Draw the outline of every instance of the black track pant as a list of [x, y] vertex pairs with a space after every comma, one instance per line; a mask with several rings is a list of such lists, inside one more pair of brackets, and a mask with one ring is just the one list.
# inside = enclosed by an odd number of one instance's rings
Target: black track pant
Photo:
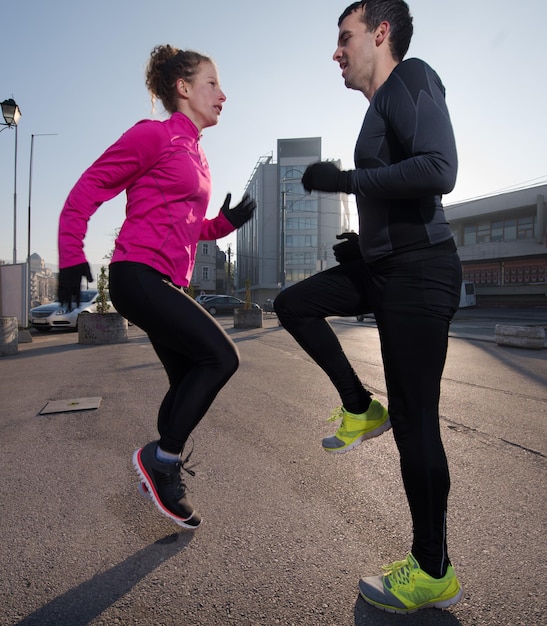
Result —
[[346, 409], [358, 413], [366, 408], [370, 394], [363, 386], [348, 361], [335, 334], [325, 318], [329, 316], [353, 316], [364, 313], [374, 313], [379, 331], [388, 396], [388, 408], [399, 453], [403, 480], [412, 516], [414, 535], [412, 553], [425, 571], [435, 576], [444, 576], [448, 562], [446, 535], [446, 519], [447, 501], [450, 485], [448, 466], [440, 434], [438, 410], [441, 378], [446, 358], [449, 323], [458, 306], [461, 281], [461, 265], [457, 253], [449, 253], [426, 261], [413, 259], [403, 255], [370, 266], [360, 260], [346, 263], [315, 275], [282, 291], [275, 300], [274, 306], [281, 323], [325, 372], [334, 384]]
[[189, 435], [203, 417], [218, 393], [238, 368], [239, 356], [236, 346], [212, 317], [198, 304], [182, 290], [171, 284], [168, 278], [146, 265], [130, 262], [111, 263], [109, 282], [111, 301], [118, 312], [146, 332], [167, 373], [170, 387], [161, 404], [158, 416], [158, 429], [160, 436], [160, 447], [169, 452], [180, 454]]

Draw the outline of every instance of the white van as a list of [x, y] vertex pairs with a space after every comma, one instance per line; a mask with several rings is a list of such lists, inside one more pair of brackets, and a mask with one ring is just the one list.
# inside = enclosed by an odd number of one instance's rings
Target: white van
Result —
[[459, 308], [474, 306], [476, 305], [476, 297], [474, 284], [473, 282], [464, 280], [462, 282]]

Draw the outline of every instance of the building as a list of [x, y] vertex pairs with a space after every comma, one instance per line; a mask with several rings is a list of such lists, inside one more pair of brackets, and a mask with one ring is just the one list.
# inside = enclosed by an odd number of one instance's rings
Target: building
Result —
[[29, 306], [32, 307], [55, 300], [57, 291], [56, 284], [56, 279], [51, 269], [47, 267], [43, 259], [37, 253], [33, 253], [30, 257], [30, 276], [29, 299]]
[[231, 295], [233, 291], [233, 283], [231, 275], [231, 248], [229, 244], [227, 253], [223, 251], [216, 245], [216, 294], [224, 294]]
[[247, 282], [250, 286], [252, 301], [262, 303], [276, 296], [281, 289], [336, 264], [332, 250], [336, 234], [349, 229], [349, 217], [344, 215], [342, 205], [342, 194], [307, 193], [301, 185], [301, 178], [308, 164], [321, 160], [321, 137], [307, 138], [279, 139], [277, 143], [277, 163], [271, 155], [259, 158], [245, 190], [258, 202], [255, 217], [237, 231], [237, 267], [235, 288], [237, 296], [244, 299]]
[[231, 294], [233, 291], [233, 279], [231, 267], [231, 253], [230, 245], [228, 245], [228, 253], [221, 251], [215, 241], [199, 241], [196, 253], [196, 260], [191, 280], [191, 287], [193, 292], [196, 296], [202, 293], [207, 294]]
[[536, 186], [455, 204], [445, 207], [446, 216], [450, 223], [462, 262], [464, 279], [474, 282], [478, 304], [492, 304], [547, 305], [547, 238], [546, 234], [547, 214], [547, 185]]

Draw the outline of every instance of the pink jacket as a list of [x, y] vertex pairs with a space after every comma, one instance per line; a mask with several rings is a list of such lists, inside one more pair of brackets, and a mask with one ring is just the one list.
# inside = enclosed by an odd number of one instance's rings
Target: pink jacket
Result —
[[186, 286], [190, 283], [198, 241], [220, 239], [235, 230], [221, 212], [214, 220], [205, 218], [211, 191], [210, 173], [207, 161], [199, 143], [200, 136], [197, 128], [189, 118], [178, 112], [165, 121], [143, 120], [131, 128], [84, 172], [68, 196], [60, 217], [58, 241], [60, 269], [86, 262], [83, 247], [88, 221], [102, 203], [111, 199], [124, 190], [127, 194], [126, 217], [116, 241], [112, 261], [131, 261], [146, 264], [171, 278], [175, 284]]

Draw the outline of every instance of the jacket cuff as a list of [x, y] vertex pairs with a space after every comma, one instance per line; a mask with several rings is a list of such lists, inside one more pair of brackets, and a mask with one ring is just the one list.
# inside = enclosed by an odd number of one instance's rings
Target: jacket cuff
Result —
[[338, 177], [337, 185], [338, 187], [338, 191], [348, 194], [354, 193], [353, 188], [353, 175], [355, 172], [355, 170], [348, 171], [341, 171]]

